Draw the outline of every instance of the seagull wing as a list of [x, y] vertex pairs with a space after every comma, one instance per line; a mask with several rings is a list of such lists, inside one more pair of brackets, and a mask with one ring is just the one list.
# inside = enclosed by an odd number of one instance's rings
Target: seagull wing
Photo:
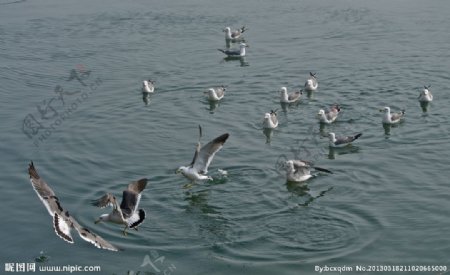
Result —
[[105, 249], [113, 251], [118, 251], [119, 249], [105, 240], [103, 238], [89, 230], [89, 229], [82, 226], [72, 217], [69, 218], [69, 219], [81, 238], [90, 243], [101, 249]]
[[114, 206], [116, 203], [116, 198], [110, 193], [108, 193], [96, 200], [92, 201], [92, 205], [96, 206], [97, 207], [104, 208], [110, 206], [114, 207]]
[[301, 95], [301, 92], [299, 91], [295, 91], [297, 92], [293, 92], [288, 95], [288, 100], [291, 101], [295, 101], [299, 99]]
[[193, 167], [196, 170], [201, 173], [206, 174], [209, 166], [215, 154], [221, 149], [228, 138], [230, 134], [226, 133], [216, 138], [202, 147], [199, 151], [195, 151], [198, 152], [197, 156], [194, 160]]

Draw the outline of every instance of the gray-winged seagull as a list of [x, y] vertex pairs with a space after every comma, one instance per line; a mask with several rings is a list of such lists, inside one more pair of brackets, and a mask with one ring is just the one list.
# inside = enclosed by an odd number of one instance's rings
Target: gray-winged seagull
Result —
[[273, 129], [277, 127], [278, 125], [278, 120], [276, 110], [274, 112], [272, 109], [270, 113], [265, 113], [264, 119], [263, 122], [263, 128], [268, 129]]
[[93, 244], [98, 248], [106, 249], [114, 251], [118, 251], [118, 248], [117, 248], [99, 236], [88, 229], [82, 226], [70, 215], [68, 211], [63, 209], [59, 201], [54, 192], [42, 178], [41, 179], [35, 168], [32, 161], [29, 165], [28, 171], [33, 188], [51, 216], [53, 217], [53, 226], [56, 234], [65, 241], [71, 243], [75, 243], [71, 235], [71, 229], [74, 228], [78, 233], [82, 239]]
[[224, 86], [221, 86], [219, 87], [207, 89], [209, 90], [206, 92], [210, 101], [219, 101], [224, 97], [226, 89]]
[[216, 153], [221, 149], [228, 138], [230, 134], [226, 133], [214, 139], [205, 145], [201, 146], [200, 140], [202, 136], [202, 129], [199, 124], [199, 137], [193, 159], [189, 166], [182, 166], [177, 169], [176, 173], [180, 173], [187, 178], [193, 181], [200, 180], [212, 180], [211, 176], [207, 176], [208, 168], [212, 161]]
[[109, 222], [126, 225], [122, 233], [126, 236], [126, 229], [131, 228], [137, 230], [138, 226], [145, 220], [146, 214], [143, 209], [138, 209], [142, 191], [144, 190], [147, 184], [148, 180], [144, 178], [130, 183], [127, 188], [123, 192], [121, 204], [119, 205], [114, 195], [108, 193], [97, 200], [92, 202], [93, 205], [102, 208], [108, 206], [112, 206], [113, 210], [111, 213], [102, 215], [94, 223], [105, 222]]
[[421, 92], [418, 98], [419, 101], [422, 102], [431, 102], [433, 100], [433, 96], [430, 90], [428, 89], [432, 86], [424, 86], [424, 88]]
[[405, 110], [403, 110], [397, 113], [391, 113], [390, 107], [385, 107], [379, 111], [384, 113], [383, 116], [382, 123], [385, 124], [395, 124], [399, 123], [402, 119], [405, 113]]
[[319, 120], [321, 123], [330, 124], [335, 121], [338, 115], [341, 110], [340, 106], [336, 104], [335, 104], [331, 106], [329, 111], [327, 112], [326, 113], [323, 109], [319, 110], [318, 115]]
[[297, 102], [300, 98], [302, 94], [302, 90], [296, 91], [295, 91], [288, 93], [287, 88], [285, 87], [281, 87], [280, 94], [280, 102], [283, 103], [292, 103]]
[[315, 169], [315, 170], [328, 173], [333, 173], [327, 169], [314, 166], [311, 162], [306, 161], [302, 160], [289, 160], [285, 162], [286, 168], [286, 173], [287, 181], [290, 182], [302, 182], [307, 180], [314, 176], [314, 175], [311, 174], [311, 169]]
[[359, 133], [355, 135], [349, 136], [341, 136], [337, 137], [336, 138], [335, 133], [330, 132], [329, 135], [329, 146], [337, 148], [338, 147], [342, 147], [346, 146], [350, 144], [357, 139], [362, 136], [362, 133]]
[[227, 41], [231, 41], [233, 42], [238, 41], [242, 39], [241, 37], [242, 33], [246, 30], [245, 26], [244, 26], [239, 29], [231, 31], [231, 29], [230, 27], [226, 27], [223, 31], [225, 32], [225, 38]]
[[315, 91], [318, 87], [318, 82], [315, 73], [310, 72], [310, 76], [306, 81], [304, 87], [305, 90], [310, 91]]

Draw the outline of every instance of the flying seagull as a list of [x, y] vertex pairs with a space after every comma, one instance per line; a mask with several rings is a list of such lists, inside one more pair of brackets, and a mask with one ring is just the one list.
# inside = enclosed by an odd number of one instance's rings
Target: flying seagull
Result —
[[208, 168], [212, 161], [216, 153], [221, 149], [228, 138], [230, 134], [226, 133], [214, 139], [202, 147], [200, 142], [202, 135], [202, 129], [199, 124], [199, 137], [193, 159], [189, 166], [182, 166], [177, 169], [176, 174], [180, 173], [187, 178], [193, 181], [200, 180], [212, 180], [211, 176], [207, 176]]
[[268, 129], [273, 129], [277, 127], [278, 125], [278, 120], [276, 110], [271, 110], [271, 112], [269, 113], [265, 113], [265, 114], [263, 122], [263, 128]]
[[38, 174], [32, 161], [29, 165], [28, 171], [31, 183], [33, 188], [51, 216], [53, 217], [53, 226], [56, 234], [65, 241], [70, 243], [74, 243], [71, 233], [71, 229], [74, 228], [82, 239], [93, 244], [98, 248], [106, 249], [114, 251], [118, 251], [118, 248], [117, 248], [99, 236], [88, 229], [82, 226], [70, 215], [68, 211], [63, 209], [53, 190], [48, 185]]
[[310, 91], [315, 91], [318, 87], [318, 82], [315, 73], [310, 72], [310, 76], [305, 83], [304, 88], [305, 90]]
[[318, 115], [319, 120], [321, 123], [330, 124], [335, 121], [338, 115], [341, 110], [340, 106], [336, 104], [335, 104], [331, 106], [329, 111], [327, 112], [326, 113], [323, 109], [319, 110]]
[[230, 27], [226, 27], [223, 31], [225, 32], [225, 39], [228, 41], [234, 41], [232, 42], [238, 41], [242, 39], [241, 37], [242, 33], [246, 30], [245, 26], [244, 26], [239, 29], [231, 31], [231, 29]]
[[147, 184], [148, 180], [144, 178], [130, 183], [127, 188], [123, 192], [121, 205], [119, 205], [114, 195], [108, 193], [97, 200], [92, 202], [93, 205], [102, 208], [108, 206], [112, 206], [113, 210], [111, 213], [101, 215], [95, 222], [96, 224], [103, 221], [105, 222], [109, 222], [126, 225], [122, 233], [125, 235], [128, 228], [132, 228], [136, 230], [140, 224], [142, 224], [146, 217], [146, 212], [142, 209], [138, 209], [142, 191], [144, 190]]
[[432, 86], [428, 85], [430, 86], [424, 86], [424, 88], [421, 92], [418, 98], [419, 101], [423, 103], [429, 102], [433, 101], [433, 96], [430, 90], [428, 89]]
[[382, 123], [385, 124], [395, 124], [399, 123], [402, 119], [405, 113], [405, 110], [403, 110], [397, 113], [391, 113], [390, 107], [385, 107], [379, 111], [384, 113], [383, 116]]
[[311, 170], [314, 169], [318, 171], [329, 173], [333, 173], [331, 171], [327, 169], [314, 166], [311, 162], [306, 161], [302, 160], [289, 160], [285, 162], [286, 168], [286, 173], [287, 181], [290, 182], [302, 182], [307, 180], [314, 176], [314, 175], [311, 174]]
[[280, 102], [283, 103], [292, 103], [297, 102], [300, 98], [302, 94], [302, 90], [298, 91], [294, 91], [290, 93], [289, 94], [286, 87], [281, 87], [280, 94]]
[[359, 133], [355, 135], [349, 136], [345, 136], [337, 137], [336, 138], [335, 133], [330, 132], [329, 135], [329, 146], [332, 147], [336, 148], [337, 147], [342, 147], [346, 146], [350, 144], [357, 139], [362, 136], [362, 133]]
[[246, 51], [245, 48], [250, 46], [248, 46], [248, 45], [242, 42], [239, 45], [239, 49], [217, 49], [228, 56], [226, 57], [243, 57], [246, 55]]

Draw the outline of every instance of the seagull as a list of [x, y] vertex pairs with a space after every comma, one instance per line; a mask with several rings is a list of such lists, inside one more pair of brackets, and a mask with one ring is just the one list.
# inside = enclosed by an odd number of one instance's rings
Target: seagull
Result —
[[154, 87], [155, 89], [154, 85], [155, 81], [149, 80], [144, 80], [143, 83], [143, 87], [142, 89], [143, 93], [148, 93], [146, 94], [154, 93]]
[[180, 166], [175, 173], [179, 174], [180, 173], [187, 178], [193, 181], [200, 180], [212, 180], [212, 177], [207, 176], [208, 168], [212, 161], [216, 153], [221, 149], [228, 138], [230, 134], [226, 133], [214, 139], [205, 145], [201, 146], [200, 140], [202, 136], [202, 129], [199, 124], [199, 137], [195, 152], [194, 157], [192, 161], [189, 166]]
[[227, 55], [227, 57], [243, 57], [246, 55], [246, 51], [245, 48], [250, 46], [242, 42], [239, 45], [239, 49], [228, 49], [222, 50], [224, 49], [217, 49]]
[[351, 136], [347, 136], [337, 137], [336, 138], [335, 133], [330, 132], [329, 135], [329, 146], [334, 148], [347, 146], [348, 145], [352, 143], [355, 140], [362, 136], [362, 133], [358, 133], [358, 134]]
[[318, 88], [318, 84], [317, 80], [316, 75], [315, 73], [310, 72], [310, 76], [305, 83], [304, 88], [308, 91], [314, 91]]
[[226, 89], [226, 87], [222, 86], [219, 87], [207, 89], [209, 90], [206, 92], [210, 101], [219, 101], [224, 97]]
[[272, 109], [270, 113], [265, 113], [265, 116], [263, 122], [263, 128], [268, 129], [273, 129], [277, 127], [278, 125], [278, 120], [276, 112], [276, 109], [274, 112]]
[[237, 41], [241, 39], [241, 34], [246, 30], [245, 26], [244, 26], [239, 29], [233, 31], [232, 32], [230, 27], [226, 27], [223, 31], [225, 32], [225, 39], [228, 41]]
[[118, 248], [117, 248], [99, 236], [88, 229], [82, 226], [70, 215], [68, 211], [63, 209], [53, 190], [48, 185], [38, 174], [32, 161], [29, 165], [28, 171], [31, 183], [33, 188], [51, 216], [53, 217], [53, 226], [56, 234], [65, 241], [70, 243], [74, 243], [71, 233], [71, 229], [74, 228], [82, 239], [93, 244], [98, 248], [114, 251], [118, 251]]
[[290, 182], [302, 182], [307, 180], [314, 176], [314, 175], [311, 174], [311, 169], [328, 173], [332, 173], [332, 172], [326, 169], [314, 166], [311, 162], [306, 161], [302, 160], [289, 160], [285, 162], [286, 168], [286, 173], [287, 181]]
[[145, 221], [146, 214], [143, 209], [138, 209], [142, 191], [144, 190], [147, 184], [148, 180], [144, 178], [130, 183], [127, 188], [123, 192], [121, 205], [119, 206], [115, 196], [110, 193], [106, 194], [97, 200], [92, 202], [93, 205], [102, 208], [108, 206], [112, 206], [113, 210], [111, 213], [101, 215], [95, 222], [96, 224], [103, 221], [106, 222], [110, 222], [120, 224], [124, 224], [125, 226], [123, 233], [125, 236], [127, 228], [132, 228], [138, 231], [137, 227]]
[[285, 87], [281, 87], [280, 94], [280, 102], [283, 103], [292, 103], [297, 102], [300, 98], [302, 94], [302, 90], [289, 93], [287, 92], [287, 88]]
[[399, 113], [395, 113], [391, 114], [390, 107], [385, 107], [379, 111], [384, 113], [383, 116], [382, 123], [385, 124], [396, 124], [400, 122], [403, 117], [405, 113], [405, 110], [400, 111]]
[[424, 88], [420, 94], [418, 98], [419, 102], [431, 102], [433, 100], [433, 96], [429, 89], [432, 86], [424, 86]]
[[341, 110], [339, 105], [335, 104], [331, 106], [329, 111], [327, 112], [326, 113], [323, 109], [319, 110], [318, 115], [318, 117], [321, 123], [330, 124], [335, 121], [338, 115]]

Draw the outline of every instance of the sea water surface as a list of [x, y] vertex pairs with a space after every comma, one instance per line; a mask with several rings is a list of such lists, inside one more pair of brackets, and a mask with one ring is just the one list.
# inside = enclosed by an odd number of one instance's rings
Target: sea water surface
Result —
[[[38, 256], [45, 261], [35, 266], [101, 266], [101, 274], [255, 274], [315, 274], [315, 266], [402, 265], [450, 266], [449, 212], [450, 206], [449, 111], [450, 70], [449, 1], [385, 1], [328, 0], [248, 1], [115, 1], [0, 0], [0, 118], [1, 194], [1, 268], [8, 263], [33, 263]], [[76, 236], [74, 244], [68, 244], [54, 234], [50, 217], [28, 182], [27, 168], [30, 159], [64, 205], [79, 222], [124, 250], [117, 252], [100, 250]], [[132, 229], [125, 238], [119, 225], [93, 223], [96, 218], [107, 211], [94, 208], [89, 203], [109, 191], [119, 197], [127, 183], [143, 177], [149, 178], [150, 182], [142, 197], [140, 206], [147, 211], [147, 219], [137, 232]], [[203, 127], [203, 143], [228, 131], [230, 138], [211, 164], [210, 173], [216, 180], [184, 188], [188, 180], [174, 173], [178, 166], [190, 164], [198, 137], [198, 124]], [[319, 175], [305, 184], [287, 184], [280, 163], [289, 158], [307, 159], [335, 173]], [[246, 26], [245, 38], [249, 46], [245, 60], [226, 61], [217, 49], [225, 47], [223, 28]], [[280, 106], [277, 92], [282, 85], [290, 89], [301, 88], [310, 71], [318, 74], [319, 90], [295, 106]], [[332, 131], [340, 135], [362, 132], [363, 136], [351, 148], [330, 151], [326, 134]], [[405, 122], [390, 129], [383, 128], [379, 111], [384, 106], [406, 111]], [[317, 111], [334, 103], [342, 105], [342, 113], [335, 124], [321, 128], [316, 119]], [[216, 85], [227, 85], [226, 98], [216, 106], [208, 103], [202, 92]], [[270, 134], [261, 129], [262, 117], [272, 109], [278, 109], [279, 127]], [[424, 112], [416, 99], [423, 85], [430, 85], [435, 99]], [[144, 79], [156, 80], [156, 91], [146, 104], [141, 96], [141, 84]], [[219, 176], [218, 168], [228, 171], [228, 177]], [[421, 274], [441, 274], [441, 270]]]

